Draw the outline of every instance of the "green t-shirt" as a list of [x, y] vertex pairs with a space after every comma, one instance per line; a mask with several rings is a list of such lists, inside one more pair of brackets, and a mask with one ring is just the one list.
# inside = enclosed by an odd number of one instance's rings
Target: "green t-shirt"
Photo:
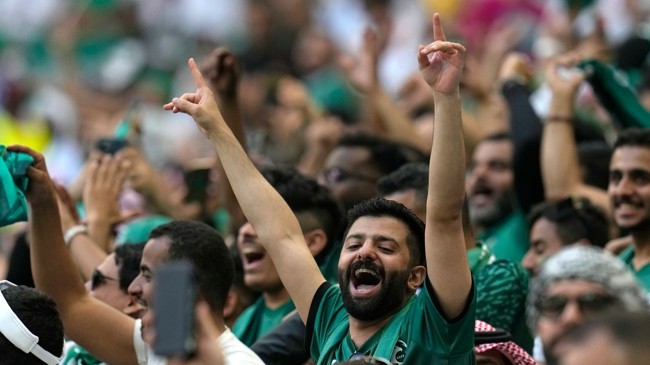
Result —
[[520, 263], [529, 248], [527, 221], [523, 212], [517, 210], [494, 226], [487, 229], [478, 236], [478, 240], [486, 244], [498, 260], [499, 259], [508, 260], [516, 263]]
[[63, 360], [60, 364], [63, 365], [105, 365], [105, 363], [101, 361], [96, 358], [86, 350], [77, 344], [73, 344], [67, 351]]
[[650, 292], [650, 263], [644, 266], [638, 270], [636, 270], [633, 264], [634, 254], [635, 254], [634, 245], [624, 250], [619, 256], [620, 259], [623, 260], [630, 269], [636, 276], [639, 281], [646, 290]]
[[453, 364], [462, 365], [475, 363], [474, 347], [475, 296], [473, 287], [466, 308], [460, 316], [449, 322], [440, 312], [436, 298], [428, 294], [434, 292], [427, 278], [426, 284], [383, 328], [366, 341], [361, 348], [356, 348], [349, 335], [349, 316], [344, 307], [339, 286], [325, 283], [320, 287], [313, 299], [308, 319], [306, 344], [309, 344], [312, 358], [316, 359], [318, 365], [330, 365], [335, 362], [348, 360], [352, 355], [359, 354], [371, 355], [390, 360], [394, 364], [422, 365], [441, 364]]
[[232, 330], [236, 337], [247, 346], [251, 346], [255, 341], [280, 323], [284, 317], [295, 309], [295, 305], [291, 300], [276, 309], [269, 309], [265, 304], [263, 297], [260, 297], [255, 303], [247, 308], [240, 316], [235, 323]]

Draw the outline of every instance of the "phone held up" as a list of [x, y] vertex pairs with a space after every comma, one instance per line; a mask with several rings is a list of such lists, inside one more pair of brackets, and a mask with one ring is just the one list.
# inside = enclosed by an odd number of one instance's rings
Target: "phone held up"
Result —
[[98, 150], [103, 153], [113, 155], [115, 154], [123, 148], [129, 145], [129, 143], [126, 139], [114, 138], [102, 138], [97, 141], [95, 147]]
[[153, 345], [154, 352], [159, 356], [172, 357], [178, 357], [186, 359], [193, 357], [196, 352], [197, 345], [195, 315], [195, 309], [197, 297], [197, 287], [190, 262], [181, 260], [164, 264], [156, 270], [154, 277], [154, 294], [153, 307], [155, 312], [154, 323], [156, 336]]

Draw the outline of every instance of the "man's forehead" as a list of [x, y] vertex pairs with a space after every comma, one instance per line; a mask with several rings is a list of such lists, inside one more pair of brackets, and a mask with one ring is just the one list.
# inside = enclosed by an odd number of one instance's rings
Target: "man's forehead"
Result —
[[160, 263], [164, 261], [167, 255], [171, 242], [171, 241], [168, 237], [162, 236], [163, 237], [152, 238], [148, 240], [144, 248], [142, 255], [141, 263], [147, 266], [151, 269]]
[[615, 150], [610, 162], [610, 170], [631, 170], [650, 171], [650, 148], [639, 146], [622, 146]]
[[609, 292], [605, 286], [591, 281], [577, 278], [566, 278], [558, 281], [550, 285], [546, 291], [546, 295], [555, 295], [559, 294], [570, 295], [579, 295], [587, 293], [600, 293], [605, 294]]
[[480, 142], [475, 148], [472, 156], [472, 160], [481, 161], [498, 159], [503, 160], [510, 161], [512, 158], [512, 152], [513, 146], [511, 141], [503, 139], [505, 140], [489, 140]]
[[408, 229], [406, 225], [396, 218], [388, 216], [363, 216], [354, 221], [350, 227], [346, 239], [352, 235], [361, 235], [369, 237], [380, 235], [387, 236], [385, 235], [397, 236], [396, 239], [404, 238], [408, 233]]

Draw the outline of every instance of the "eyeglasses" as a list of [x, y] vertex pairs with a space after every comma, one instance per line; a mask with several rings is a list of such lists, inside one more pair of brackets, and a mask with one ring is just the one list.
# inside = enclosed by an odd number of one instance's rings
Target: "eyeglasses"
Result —
[[371, 177], [366, 175], [349, 172], [338, 167], [331, 167], [322, 172], [320, 176], [326, 183], [331, 184], [338, 183], [342, 182], [346, 180], [355, 180], [362, 181], [374, 184], [378, 178]]
[[393, 365], [390, 361], [382, 358], [364, 354], [362, 353], [354, 352], [347, 361], [361, 361], [367, 364], [386, 365]]
[[63, 357], [57, 357], [43, 348], [39, 344], [39, 337], [33, 334], [20, 319], [9, 305], [3, 293], [9, 288], [18, 287], [13, 283], [3, 279], [0, 283], [0, 333], [11, 343], [25, 353], [31, 353], [46, 364], [51, 365], [59, 364]]
[[540, 314], [552, 319], [556, 319], [560, 317], [564, 311], [566, 306], [570, 302], [574, 302], [578, 305], [582, 313], [587, 314], [591, 314], [600, 313], [609, 309], [618, 303], [618, 299], [610, 295], [590, 292], [574, 298], [570, 298], [565, 296], [559, 295], [544, 297], [540, 298], [536, 304]]
[[119, 279], [109, 277], [105, 276], [102, 272], [97, 269], [96, 268], [93, 272], [91, 279], [91, 289], [94, 290], [98, 287], [105, 284], [108, 281], [119, 281]]

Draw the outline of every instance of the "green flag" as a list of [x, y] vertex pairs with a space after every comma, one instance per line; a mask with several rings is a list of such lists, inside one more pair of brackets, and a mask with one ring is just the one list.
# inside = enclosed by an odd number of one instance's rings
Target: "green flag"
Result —
[[610, 65], [593, 60], [588, 60], [581, 63], [579, 67], [585, 71], [586, 79], [590, 84], [601, 103], [608, 111], [618, 124], [626, 128], [631, 127], [639, 127], [646, 128], [650, 127], [650, 113], [642, 106], [634, 89], [631, 85], [626, 74]]
[[26, 154], [6, 150], [6, 146], [0, 145], [0, 227], [4, 226], [17, 222], [27, 220], [27, 204], [24, 193], [28, 186], [29, 181], [26, 175], [27, 170], [33, 161], [32, 157]]

